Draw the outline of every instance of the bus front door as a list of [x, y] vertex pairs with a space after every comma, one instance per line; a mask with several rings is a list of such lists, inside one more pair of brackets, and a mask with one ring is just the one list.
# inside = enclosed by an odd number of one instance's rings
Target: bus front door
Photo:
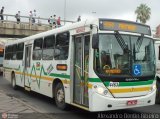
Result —
[[73, 79], [73, 99], [74, 103], [82, 105], [88, 107], [89, 103], [88, 102], [88, 76], [89, 53], [90, 36], [91, 35], [82, 35], [80, 36], [76, 36], [74, 42], [74, 71], [73, 76], [74, 74]]
[[26, 90], [30, 90], [31, 81], [30, 76], [29, 72], [30, 74], [31, 63], [31, 51], [32, 45], [26, 45], [25, 48], [25, 53], [24, 66], [24, 86]]

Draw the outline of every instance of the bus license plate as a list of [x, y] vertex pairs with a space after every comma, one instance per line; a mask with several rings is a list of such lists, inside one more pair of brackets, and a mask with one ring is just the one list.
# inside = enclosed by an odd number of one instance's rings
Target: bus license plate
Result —
[[127, 103], [128, 106], [132, 105], [136, 105], [137, 104], [137, 100], [131, 100], [127, 101]]

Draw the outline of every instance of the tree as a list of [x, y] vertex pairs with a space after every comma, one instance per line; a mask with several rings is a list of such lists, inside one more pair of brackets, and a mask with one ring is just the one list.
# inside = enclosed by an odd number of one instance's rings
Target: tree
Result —
[[137, 21], [139, 20], [140, 22], [145, 24], [148, 19], [149, 21], [151, 13], [151, 8], [149, 7], [145, 4], [140, 4], [140, 7], [139, 5], [135, 11], [135, 14], [137, 14], [136, 22]]

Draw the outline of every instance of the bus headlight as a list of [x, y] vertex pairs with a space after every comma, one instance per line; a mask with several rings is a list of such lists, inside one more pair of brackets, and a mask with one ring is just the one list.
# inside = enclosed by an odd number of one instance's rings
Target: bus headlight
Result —
[[98, 87], [97, 90], [98, 93], [102, 95], [107, 95], [108, 92], [109, 91], [101, 87]]
[[156, 88], [156, 84], [153, 84], [151, 87], [149, 94], [156, 90], [157, 86]]
[[110, 93], [109, 92], [106, 87], [103, 87], [98, 85], [94, 85], [93, 87], [96, 93], [97, 93], [104, 96], [112, 97]]
[[153, 84], [152, 87], [152, 91], [155, 90], [156, 90], [156, 84]]

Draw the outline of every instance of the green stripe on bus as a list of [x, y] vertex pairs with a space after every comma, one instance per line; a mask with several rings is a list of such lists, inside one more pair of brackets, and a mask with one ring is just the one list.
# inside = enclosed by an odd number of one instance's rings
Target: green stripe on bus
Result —
[[[148, 85], [152, 84], [154, 80], [152, 78], [151, 80], [145, 81], [130, 82], [119, 82], [119, 86], [123, 86], [121, 87], [126, 86], [135, 86], [144, 85]], [[51, 76], [61, 78], [65, 78], [70, 79], [70, 75], [62, 74], [58, 74], [52, 73], [48, 75]], [[89, 78], [89, 82], [102, 82], [100, 78]], [[41, 71], [40, 75], [42, 75], [42, 70], [44, 74], [46, 76], [47, 76], [47, 72], [45, 72], [43, 66], [41, 67]], [[109, 86], [110, 82], [109, 81], [105, 81], [107, 82], [104, 82], [105, 86]], [[5, 67], [3, 68], [11, 69], [13, 68]], [[17, 69], [21, 69], [19, 68], [21, 67], [17, 68]], [[33, 66], [32, 69], [34, 66], [33, 64]], [[31, 73], [32, 75], [32, 72]]]
[[99, 79], [101, 78], [89, 78], [89, 82], [103, 82]]
[[60, 74], [51, 73], [49, 76], [57, 77], [61, 78], [65, 78], [70, 79], [70, 75]]
[[[123, 86], [121, 87], [126, 86], [135, 86], [144, 85], [148, 85], [152, 84], [154, 80], [152, 79], [147, 81], [143, 81], [129, 82], [119, 82], [119, 86]], [[100, 78], [89, 78], [89, 82], [102, 82]], [[109, 86], [110, 82], [109, 81], [105, 81], [107, 82], [104, 82], [105, 86]]]
[[[130, 82], [119, 82], [119, 86], [123, 87], [124, 86], [135, 86], [144, 85], [148, 85], [152, 84], [154, 80], [147, 80], [149, 81], [144, 81]], [[107, 86], [109, 86], [109, 82], [107, 82], [103, 83]]]
[[5, 69], [10, 69], [11, 71], [11, 69], [15, 70], [19, 70], [19, 68], [14, 68], [6, 67], [2, 67]]
[[[64, 78], [70, 79], [70, 75], [62, 74], [50, 73], [52, 74], [47, 75], [47, 71], [46, 73], [43, 66], [41, 68], [40, 74], [42, 77], [42, 71], [45, 77], [46, 76], [51, 76], [55, 77]], [[4, 68], [12, 70], [11, 69], [18, 71], [17, 70], [21, 72], [20, 69], [21, 68], [14, 68], [4, 67]], [[34, 65], [33, 65], [30, 73], [28, 74], [33, 74], [33, 71], [36, 72], [35, 67]], [[36, 75], [36, 74], [35, 73], [35, 75]]]

